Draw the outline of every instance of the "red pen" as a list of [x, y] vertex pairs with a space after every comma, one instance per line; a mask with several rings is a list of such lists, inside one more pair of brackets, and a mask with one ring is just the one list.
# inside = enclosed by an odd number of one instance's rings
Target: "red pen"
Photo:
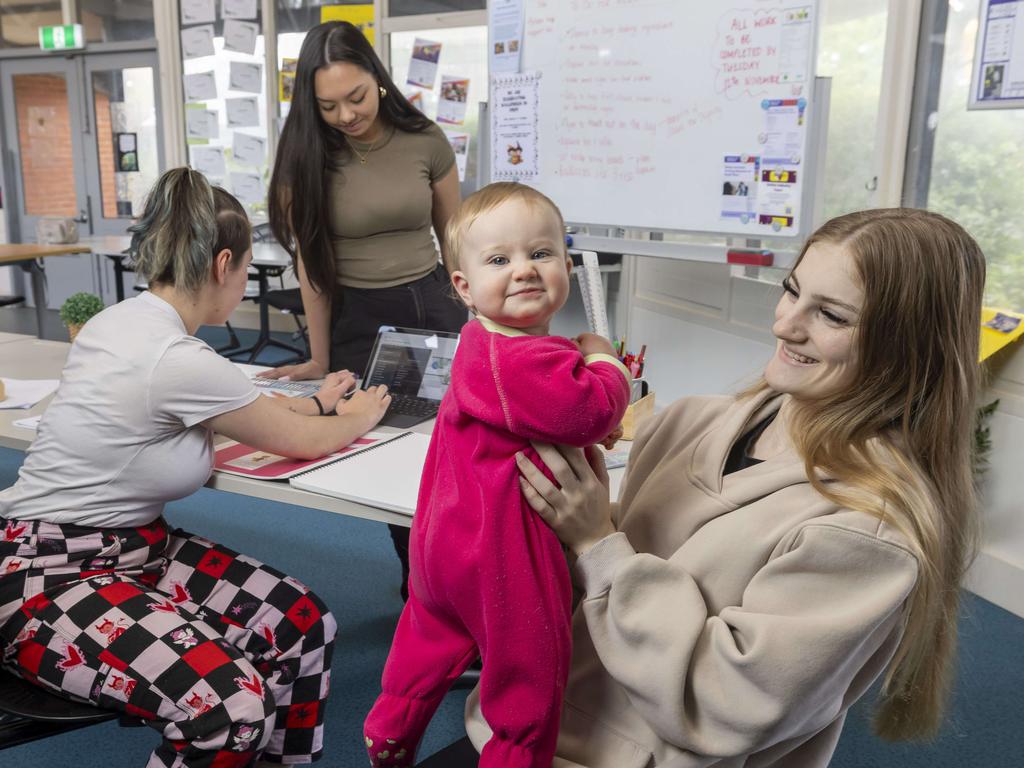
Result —
[[646, 350], [646, 343], [641, 348], [639, 355], [636, 361], [642, 366]]

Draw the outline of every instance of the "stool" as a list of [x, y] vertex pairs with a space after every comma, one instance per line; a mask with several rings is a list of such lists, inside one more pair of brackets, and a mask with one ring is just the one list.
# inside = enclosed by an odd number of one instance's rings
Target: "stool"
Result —
[[27, 682], [5, 670], [0, 670], [0, 751], [11, 747], [118, 718], [118, 713], [65, 699]]

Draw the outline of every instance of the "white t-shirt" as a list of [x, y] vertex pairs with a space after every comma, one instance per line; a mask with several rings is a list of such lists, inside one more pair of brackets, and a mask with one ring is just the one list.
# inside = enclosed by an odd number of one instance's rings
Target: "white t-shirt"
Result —
[[164, 503], [190, 495], [206, 482], [213, 468], [212, 432], [200, 422], [252, 403], [260, 394], [246, 375], [202, 341], [188, 334], [175, 308], [148, 291], [102, 311], [85, 326], [71, 348], [58, 391], [43, 416], [38, 433], [19, 472], [17, 484], [0, 493], [0, 517], [74, 524], [89, 527], [133, 527], [148, 524], [162, 514]]

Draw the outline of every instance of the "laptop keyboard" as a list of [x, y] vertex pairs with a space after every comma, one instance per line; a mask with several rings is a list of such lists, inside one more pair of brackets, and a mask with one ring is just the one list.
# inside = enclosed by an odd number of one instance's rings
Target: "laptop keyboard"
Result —
[[388, 410], [388, 414], [399, 414], [411, 416], [433, 417], [437, 413], [439, 406], [439, 402], [395, 393], [392, 396], [392, 400]]

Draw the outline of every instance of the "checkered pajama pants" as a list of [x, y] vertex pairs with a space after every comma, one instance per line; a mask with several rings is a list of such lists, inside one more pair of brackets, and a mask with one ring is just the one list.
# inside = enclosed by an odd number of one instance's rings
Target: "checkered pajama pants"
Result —
[[0, 660], [7, 669], [36, 684], [70, 698], [138, 717], [163, 733], [163, 740], [146, 765], [150, 768], [216, 768], [251, 765], [257, 759], [291, 764], [312, 762], [322, 755], [323, 722], [336, 624], [324, 604], [301, 583], [257, 561], [180, 530], [169, 532], [162, 518], [142, 528], [100, 529], [0, 518]]

